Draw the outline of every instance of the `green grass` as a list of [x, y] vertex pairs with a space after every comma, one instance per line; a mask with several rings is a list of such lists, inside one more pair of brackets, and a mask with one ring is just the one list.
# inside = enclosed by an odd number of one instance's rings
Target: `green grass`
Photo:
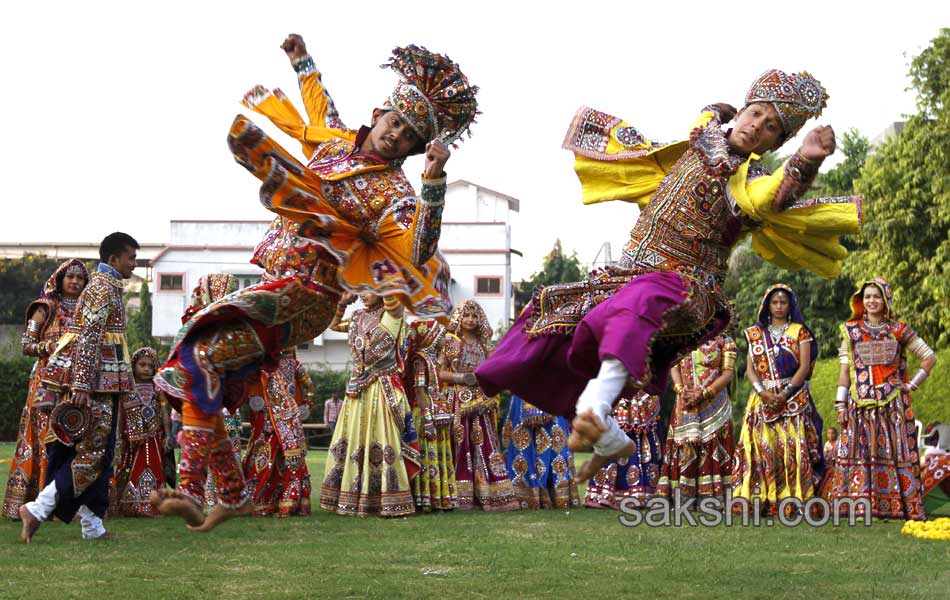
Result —
[[[247, 518], [228, 523], [208, 535], [193, 534], [173, 519], [114, 519], [106, 524], [120, 539], [108, 542], [81, 542], [78, 524], [45, 523], [30, 546], [19, 543], [19, 523], [0, 522], [0, 562], [4, 567], [0, 598], [189, 598], [410, 597], [479, 598], [630, 597], [636, 594], [651, 598], [837, 598], [841, 597], [900, 598], [943, 597], [950, 586], [950, 543], [917, 539], [900, 533], [901, 523], [876, 522], [870, 527], [808, 527], [627, 528], [620, 525], [617, 512], [601, 510], [529, 511], [502, 514], [462, 513], [423, 515], [395, 520], [343, 518], [316, 509], [312, 517], [284, 519]], [[313, 451], [308, 458], [314, 482], [319, 482], [326, 453]], [[13, 444], [1, 444], [0, 459], [9, 458]]]

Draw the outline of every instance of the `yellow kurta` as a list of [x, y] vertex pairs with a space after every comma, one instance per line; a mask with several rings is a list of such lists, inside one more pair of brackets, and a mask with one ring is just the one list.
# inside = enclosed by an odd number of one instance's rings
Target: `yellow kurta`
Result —
[[[309, 120], [309, 125], [282, 91], [257, 86], [246, 94], [242, 104], [263, 115], [300, 143], [308, 163], [303, 164], [240, 114], [233, 122], [228, 142], [236, 159], [262, 181], [262, 204], [300, 227], [297, 234], [324, 247], [339, 261], [338, 284], [353, 294], [371, 290], [388, 295], [397, 295], [415, 315], [443, 318], [450, 310], [448, 265], [437, 249], [446, 179], [424, 180], [421, 195], [416, 199], [398, 161], [387, 162], [355, 152], [358, 132], [347, 128], [338, 119], [331, 99], [321, 82], [320, 71], [310, 70], [299, 72], [301, 93]], [[415, 209], [410, 220], [399, 217], [410, 208]], [[414, 199], [413, 207], [397, 205], [410, 198]], [[348, 182], [355, 187], [346, 190]]]

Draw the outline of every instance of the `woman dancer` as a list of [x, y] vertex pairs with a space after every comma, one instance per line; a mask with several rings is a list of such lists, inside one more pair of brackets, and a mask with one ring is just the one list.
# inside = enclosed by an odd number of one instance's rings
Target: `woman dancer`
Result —
[[502, 433], [502, 445], [507, 448], [506, 467], [522, 509], [561, 508], [575, 507], [580, 505], [574, 476], [574, 455], [567, 446], [569, 423], [564, 417], [555, 417], [542, 411], [514, 395], [511, 400]]
[[628, 390], [621, 397], [613, 411], [613, 416], [621, 429], [631, 441], [633, 452], [628, 456], [619, 457], [608, 462], [589, 481], [585, 498], [585, 506], [592, 508], [607, 508], [620, 509], [625, 500], [631, 499], [623, 508], [645, 508], [648, 501], [656, 495], [661, 472], [663, 456], [663, 428], [660, 416], [660, 397], [646, 393], [642, 390]]
[[412, 427], [411, 414], [403, 384], [407, 344], [407, 328], [402, 305], [394, 298], [382, 298], [370, 292], [360, 296], [365, 309], [357, 310], [350, 320], [342, 320], [342, 311], [338, 311], [331, 329], [348, 333], [353, 365], [346, 391], [346, 398], [330, 444], [320, 499], [320, 507], [341, 515], [395, 517], [413, 514], [415, 510], [410, 479], [418, 473], [420, 466], [419, 451], [405, 441], [406, 426]]
[[406, 389], [413, 412], [415, 428], [418, 434], [422, 465], [419, 475], [413, 479], [413, 492], [417, 508], [422, 511], [441, 510], [450, 510], [458, 507], [455, 470], [452, 446], [452, 432], [453, 416], [452, 407], [440, 389], [438, 361], [445, 339], [446, 329], [435, 320], [416, 320], [409, 327], [409, 361], [406, 372]]
[[671, 375], [676, 398], [670, 421], [658, 491], [660, 495], [672, 498], [677, 489], [682, 500], [693, 499], [697, 501], [707, 497], [722, 499], [731, 482], [732, 459], [735, 448], [732, 427], [732, 407], [729, 389], [733, 380], [736, 358], [736, 344], [729, 336], [723, 334], [703, 344], [674, 366]]
[[[866, 514], [868, 504], [872, 517], [911, 520], [925, 520], [916, 432], [910, 394], [922, 385], [936, 364], [937, 356], [906, 322], [899, 320], [895, 311], [891, 289], [884, 279], [877, 277], [864, 283], [851, 299], [851, 317], [842, 326], [842, 344], [839, 351], [840, 367], [839, 383], [835, 406], [841, 430], [834, 463], [822, 486], [821, 495], [831, 502], [849, 500], [858, 502], [838, 502], [842, 514], [853, 509], [858, 516]], [[906, 356], [908, 351], [920, 358], [920, 368], [911, 378], [908, 373]]]
[[39, 298], [29, 305], [26, 315], [26, 329], [22, 338], [23, 355], [37, 357], [28, 383], [27, 398], [22, 413], [3, 504], [3, 516], [19, 521], [19, 507], [35, 499], [45, 481], [47, 459], [45, 445], [45, 438], [49, 416], [55, 402], [55, 395], [40, 386], [40, 379], [48, 358], [71, 318], [80, 294], [88, 282], [89, 274], [83, 262], [78, 259], [69, 259], [61, 264], [46, 282]]
[[440, 359], [440, 377], [444, 385], [445, 400], [453, 406], [454, 420], [453, 432], [455, 467], [460, 510], [479, 508], [488, 511], [502, 511], [518, 509], [518, 504], [508, 475], [503, 452], [496, 429], [498, 409], [497, 398], [486, 396], [476, 381], [474, 372], [490, 354], [492, 329], [482, 308], [475, 300], [466, 300], [455, 308], [450, 321], [444, 347]]
[[757, 503], [760, 511], [775, 515], [782, 499], [793, 497], [805, 501], [812, 497], [824, 471], [822, 452], [821, 421], [814, 407], [807, 382], [817, 352], [817, 342], [805, 324], [794, 293], [786, 284], [776, 284], [767, 291], [761, 304], [756, 323], [745, 331], [749, 349], [746, 374], [754, 389], [748, 401], [733, 466], [732, 481], [733, 497]]
[[166, 482], [163, 460], [163, 450], [170, 427], [170, 415], [163, 395], [157, 391], [153, 383], [153, 378], [159, 361], [156, 351], [149, 347], [143, 347], [133, 352], [131, 360], [136, 390], [122, 399], [120, 418], [121, 429], [120, 438], [121, 450], [117, 447], [118, 462], [115, 471], [115, 514], [126, 516], [159, 516], [158, 512], [150, 502], [152, 492], [163, 488]]

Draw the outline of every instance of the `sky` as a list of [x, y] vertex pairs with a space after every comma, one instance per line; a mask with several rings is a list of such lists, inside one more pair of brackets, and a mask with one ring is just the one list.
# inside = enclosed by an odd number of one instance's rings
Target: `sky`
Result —
[[[446, 165], [449, 180], [465, 179], [520, 199], [521, 209], [512, 222], [512, 245], [525, 256], [513, 258], [513, 277], [521, 280], [536, 271], [557, 237], [587, 265], [606, 241], [617, 258], [637, 215], [635, 206], [619, 202], [583, 207], [570, 153], [560, 148], [571, 117], [584, 104], [625, 119], [655, 140], [683, 139], [694, 116], [711, 101], [740, 105], [750, 83], [767, 68], [812, 72], [829, 91], [828, 109], [782, 151], [792, 153], [809, 127], [829, 123], [840, 134], [852, 127], [871, 138], [916, 108], [906, 75], [910, 61], [950, 22], [950, 4], [908, 0], [879, 9], [866, 2], [731, 3], [669, 1], [661, 3], [587, 1], [583, 3], [468, 1], [396, 3], [371, 0], [288, 2], [96, 2], [18, 2], [5, 6], [0, 27], [0, 113], [3, 123], [0, 242], [97, 242], [110, 231], [124, 230], [143, 242], [166, 242], [171, 219], [268, 219], [270, 215], [258, 202], [258, 181], [234, 162], [224, 142], [231, 119], [241, 111], [240, 97], [255, 84], [282, 88], [301, 109], [294, 73], [279, 45], [288, 33], [301, 33], [345, 122], [354, 128], [366, 122], [397, 80], [391, 71], [378, 69], [395, 46], [416, 43], [451, 56], [480, 90], [480, 120]], [[258, 114], [251, 117], [289, 149], [299, 148]], [[406, 173], [417, 186], [423, 161], [418, 157], [406, 161]]]

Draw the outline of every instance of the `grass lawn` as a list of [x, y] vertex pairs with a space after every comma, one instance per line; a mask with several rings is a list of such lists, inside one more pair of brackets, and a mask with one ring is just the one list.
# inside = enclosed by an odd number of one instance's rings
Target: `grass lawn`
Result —
[[[81, 542], [78, 524], [45, 523], [29, 547], [19, 542], [19, 523], [0, 523], [0, 563], [4, 564], [0, 598], [292, 598], [309, 597], [554, 598], [558, 595], [591, 598], [619, 597], [674, 598], [940, 598], [950, 589], [950, 542], [922, 540], [899, 534], [901, 523], [876, 522], [870, 527], [734, 527], [630, 528], [620, 525], [617, 512], [601, 510], [529, 511], [500, 514], [458, 513], [427, 515], [392, 520], [344, 518], [315, 509], [312, 517], [284, 519], [249, 518], [233, 521], [206, 535], [189, 533], [179, 521], [168, 519], [113, 519], [107, 525], [120, 538], [107, 542]], [[312, 451], [309, 458], [317, 498], [325, 453]], [[927, 505], [934, 515], [950, 515], [948, 499], [932, 497]], [[10, 458], [14, 445], [0, 443], [0, 459]], [[3, 490], [8, 463], [1, 463]]]

